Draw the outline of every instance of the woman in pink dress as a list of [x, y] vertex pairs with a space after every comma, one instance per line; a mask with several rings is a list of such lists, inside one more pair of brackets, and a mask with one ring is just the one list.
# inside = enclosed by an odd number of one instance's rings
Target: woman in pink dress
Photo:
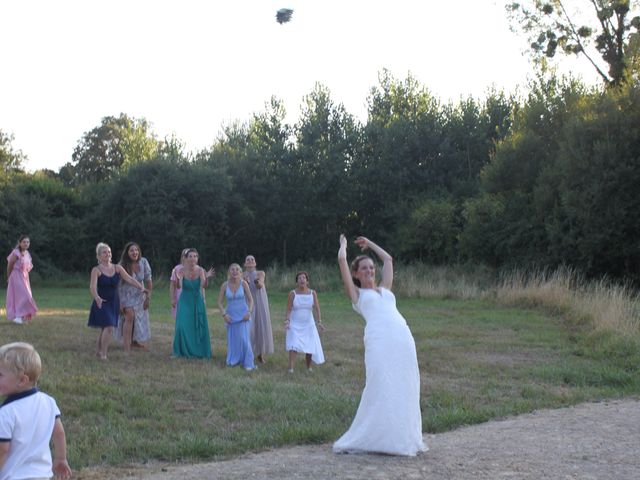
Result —
[[37, 311], [37, 307], [32, 295], [29, 278], [29, 273], [33, 267], [31, 255], [28, 250], [30, 244], [30, 240], [28, 236], [22, 235], [19, 239], [16, 247], [7, 258], [7, 275], [8, 283], [7, 290], [6, 307], [7, 319], [17, 324], [21, 324], [30, 321]]

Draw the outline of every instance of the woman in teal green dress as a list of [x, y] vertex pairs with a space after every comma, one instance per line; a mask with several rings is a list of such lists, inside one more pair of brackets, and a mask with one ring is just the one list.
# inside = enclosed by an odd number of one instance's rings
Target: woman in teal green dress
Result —
[[173, 357], [202, 358], [208, 359], [212, 357], [211, 343], [204, 299], [205, 273], [204, 269], [198, 266], [198, 252], [194, 249], [188, 249], [184, 267], [177, 275], [179, 286], [182, 290], [177, 306], [175, 330], [173, 346]]

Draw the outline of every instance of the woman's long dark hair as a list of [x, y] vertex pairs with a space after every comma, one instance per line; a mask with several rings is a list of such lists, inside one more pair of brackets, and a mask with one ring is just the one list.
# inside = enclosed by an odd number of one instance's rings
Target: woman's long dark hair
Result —
[[20, 235], [20, 236], [17, 243], [16, 248], [18, 248], [22, 253], [22, 250], [20, 246], [20, 243], [25, 239], [31, 238], [28, 236], [30, 235]]
[[133, 262], [130, 258], [128, 253], [129, 249], [133, 246], [137, 247], [139, 251], [139, 255], [138, 262], [142, 257], [142, 252], [140, 246], [135, 242], [128, 242], [123, 249], [119, 263], [127, 272], [129, 275], [133, 275]]

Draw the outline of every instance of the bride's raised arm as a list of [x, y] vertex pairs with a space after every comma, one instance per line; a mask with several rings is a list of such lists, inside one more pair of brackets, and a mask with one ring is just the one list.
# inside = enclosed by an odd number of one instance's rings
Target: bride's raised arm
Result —
[[346, 250], [347, 246], [347, 241], [345, 236], [341, 233], [340, 238], [340, 247], [338, 253], [338, 261], [346, 295], [349, 297], [353, 304], [357, 304], [359, 296], [358, 290], [353, 282], [349, 266], [347, 260], [347, 254]]

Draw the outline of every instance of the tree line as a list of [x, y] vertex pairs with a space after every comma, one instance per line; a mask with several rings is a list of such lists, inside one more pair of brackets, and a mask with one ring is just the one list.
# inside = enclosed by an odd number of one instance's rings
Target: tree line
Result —
[[158, 139], [147, 121], [122, 115], [106, 118], [79, 140], [70, 162], [55, 172], [48, 169], [29, 174], [22, 170], [24, 155], [11, 149], [11, 137], [0, 130], [0, 237], [7, 253], [22, 232], [32, 236], [32, 253], [41, 275], [52, 276], [60, 272], [87, 271], [94, 260], [93, 248], [98, 241], [108, 241], [115, 252], [129, 240], [136, 240], [159, 271], [168, 271], [185, 247], [199, 248], [203, 263], [226, 264], [252, 252], [261, 262], [286, 264], [335, 258], [339, 233], [365, 234], [380, 241], [404, 261], [418, 260], [436, 264], [470, 261], [498, 267], [522, 266], [553, 267], [565, 264], [591, 275], [638, 278], [640, 251], [640, 84], [632, 80], [614, 88], [588, 88], [574, 80], [542, 75], [521, 98], [490, 90], [484, 99], [465, 98], [444, 104], [411, 76], [398, 80], [385, 70], [368, 97], [368, 117], [362, 123], [332, 99], [329, 89], [319, 84], [303, 100], [300, 117], [295, 124], [286, 124], [283, 104], [275, 97], [247, 122], [227, 125], [209, 148], [192, 154], [177, 138]]

